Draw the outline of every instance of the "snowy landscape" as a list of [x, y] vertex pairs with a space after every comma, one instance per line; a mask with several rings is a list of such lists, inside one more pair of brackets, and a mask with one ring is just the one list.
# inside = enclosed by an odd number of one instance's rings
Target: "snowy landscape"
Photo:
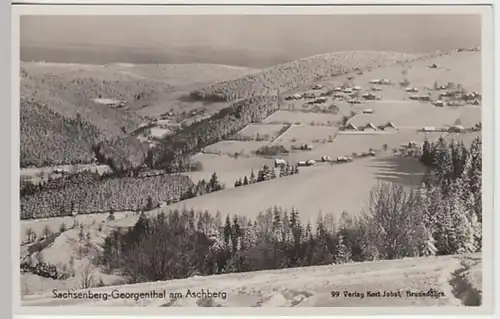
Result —
[[[429, 32], [418, 27], [423, 23], [441, 23], [423, 16], [408, 18], [400, 31], [394, 30], [393, 40], [415, 33], [421, 49], [400, 46], [381, 31], [377, 36], [380, 47], [369, 49], [357, 42], [355, 29], [351, 46], [335, 46], [335, 36], [309, 38], [310, 53], [281, 51], [255, 42], [242, 59], [244, 49], [210, 47], [209, 43], [171, 48], [166, 43], [162, 55], [155, 54], [150, 63], [133, 53], [115, 58], [104, 44], [81, 43], [82, 51], [101, 57], [106, 63], [80, 60], [81, 52], [70, 62], [64, 52], [80, 52], [77, 46], [53, 45], [45, 29], [46, 44], [29, 42], [37, 35], [35, 23], [25, 20], [26, 39], [21, 38], [20, 90], [20, 285], [22, 306], [264, 307], [482, 306], [482, 102], [480, 25], [471, 17], [456, 17], [457, 30], [443, 28], [437, 36], [454, 38], [452, 43], [441, 43]], [[270, 31], [283, 48], [299, 40], [284, 35], [282, 29]], [[380, 22], [367, 21], [365, 28], [383, 29]], [[231, 25], [249, 33], [253, 23]], [[74, 25], [98, 24], [81, 18]], [[184, 23], [178, 34], [192, 32]], [[199, 30], [208, 33], [212, 22]], [[45, 17], [47, 25], [58, 24]]]

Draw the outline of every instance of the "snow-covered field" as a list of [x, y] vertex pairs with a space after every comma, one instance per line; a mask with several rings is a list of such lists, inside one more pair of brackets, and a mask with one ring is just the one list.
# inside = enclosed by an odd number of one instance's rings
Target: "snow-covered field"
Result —
[[[414, 306], [478, 306], [481, 302], [482, 287], [481, 264], [482, 259], [480, 254], [415, 258], [389, 261], [381, 261], [277, 270], [199, 277], [169, 281], [105, 287], [92, 289], [92, 294], [101, 294], [101, 297], [92, 299], [56, 298], [52, 291], [22, 297], [22, 306], [133, 306], [156, 307], [373, 307]], [[196, 293], [209, 292], [217, 295], [210, 297]], [[67, 289], [61, 288], [56, 293], [66, 293]], [[76, 290], [75, 293], [87, 293], [88, 290]], [[152, 291], [158, 294], [156, 298], [152, 298]], [[120, 294], [125, 298], [113, 298]]]

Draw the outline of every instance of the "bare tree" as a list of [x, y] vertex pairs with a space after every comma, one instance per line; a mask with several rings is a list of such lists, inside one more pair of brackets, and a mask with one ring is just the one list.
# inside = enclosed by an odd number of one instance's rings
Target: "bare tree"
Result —
[[32, 228], [28, 228], [25, 230], [25, 234], [27, 238], [28, 243], [32, 243], [30, 242], [34, 241], [35, 233]]
[[91, 288], [95, 286], [94, 273], [94, 267], [92, 264], [88, 263], [82, 268], [81, 275], [80, 288], [84, 289], [89, 288]]
[[44, 238], [45, 239], [51, 236], [53, 233], [49, 226], [47, 225], [46, 224], [42, 231], [42, 234]]

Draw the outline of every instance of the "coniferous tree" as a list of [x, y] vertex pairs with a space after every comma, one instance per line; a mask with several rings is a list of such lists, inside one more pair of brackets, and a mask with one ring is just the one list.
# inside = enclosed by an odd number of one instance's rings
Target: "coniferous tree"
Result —
[[317, 218], [316, 236], [317, 250], [316, 248], [313, 255], [313, 259], [312, 261], [314, 265], [325, 265], [330, 264], [334, 262], [334, 258], [332, 252], [332, 239], [330, 233], [329, 235], [324, 224], [323, 217], [320, 211]]
[[223, 236], [224, 234], [224, 239], [225, 247], [227, 248], [231, 247], [232, 243], [232, 230], [231, 223], [229, 215], [227, 215], [226, 218], [225, 222], [224, 231]]
[[240, 242], [242, 234], [242, 230], [237, 216], [235, 215], [233, 219], [233, 223], [231, 228], [231, 232], [232, 244], [233, 253], [236, 253], [241, 247], [241, 242]]
[[250, 176], [250, 180], [249, 183], [252, 184], [256, 182], [256, 177], [253, 169], [252, 168]]
[[148, 196], [146, 205], [145, 210], [148, 211], [152, 210], [154, 205], [153, 204], [153, 200], [151, 196]]
[[212, 192], [218, 191], [222, 189], [222, 187], [219, 181], [216, 173], [214, 172], [212, 175], [208, 185], [209, 185], [209, 189], [211, 193]]
[[351, 254], [350, 250], [344, 243], [344, 237], [342, 232], [339, 232], [336, 243], [335, 250], [334, 260], [336, 264], [340, 264], [347, 263], [351, 261]]
[[248, 185], [249, 183], [247, 176], [245, 176], [243, 181], [243, 185]]
[[240, 178], [237, 180], [236, 181], [234, 185], [236, 187], [242, 186], [243, 184], [241, 180], [241, 178]]

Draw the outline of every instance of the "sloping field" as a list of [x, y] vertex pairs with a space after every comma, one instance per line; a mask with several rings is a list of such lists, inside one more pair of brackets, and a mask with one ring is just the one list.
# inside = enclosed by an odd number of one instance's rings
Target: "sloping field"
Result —
[[250, 155], [254, 152], [261, 147], [270, 144], [266, 141], [230, 141], [223, 141], [212, 144], [204, 148], [204, 153], [208, 154], [233, 155], [237, 152], [244, 156], [245, 155]]
[[[338, 307], [425, 306], [476, 306], [480, 304], [482, 281], [481, 270], [482, 261], [481, 254], [449, 256], [413, 258], [398, 260], [298, 268], [201, 277], [168, 281], [98, 288], [94, 288], [93, 292], [111, 294], [114, 289], [122, 293], [144, 293], [153, 291], [182, 294], [177, 298], [172, 298], [168, 295], [164, 298], [135, 300], [133, 294], [130, 299], [103, 298], [97, 299], [54, 299], [52, 292], [23, 296], [22, 306], [98, 306], [201, 307]], [[226, 293], [219, 298], [191, 297], [187, 296], [188, 289], [195, 293], [205, 291]], [[436, 292], [435, 296], [412, 296], [412, 293], [428, 293], [431, 288]], [[387, 292], [401, 293], [401, 297], [381, 297]], [[346, 297], [343, 292], [360, 293], [358, 297]], [[380, 297], [368, 295], [369, 292], [380, 293]], [[331, 292], [340, 292], [339, 297], [333, 297]]]
[[300, 174], [235, 188], [225, 190], [186, 200], [169, 206], [165, 209], [185, 208], [205, 211], [244, 215], [250, 218], [255, 218], [259, 212], [275, 205], [288, 209], [297, 208], [304, 220], [316, 218], [319, 211], [326, 212], [332, 212], [339, 216], [344, 210], [356, 215], [362, 208], [366, 208], [370, 190], [380, 181], [392, 181], [410, 184], [420, 183], [424, 168], [414, 159], [391, 157], [382, 158], [357, 160], [352, 163], [331, 166], [326, 164], [315, 167], [302, 167]]
[[460, 114], [458, 118], [459, 122], [458, 124], [460, 124], [464, 126], [465, 127], [472, 127], [476, 124], [482, 121], [482, 108], [480, 107], [463, 107], [465, 108], [460, 108]]
[[346, 51], [333, 53], [317, 55], [301, 59], [267, 68], [258, 73], [249, 75], [239, 79], [230, 81], [224, 81], [214, 85], [198, 90], [192, 91], [194, 96], [200, 99], [221, 100], [234, 100], [248, 97], [256, 95], [277, 94], [278, 90], [282, 92], [325, 78], [329, 78], [350, 72], [357, 68], [362, 69], [380, 67], [414, 60], [423, 56], [411, 54], [370, 51]]
[[[382, 101], [368, 103], [364, 105], [353, 107], [359, 113], [349, 121], [360, 128], [370, 122], [376, 126], [381, 125], [385, 125], [388, 121], [392, 121], [398, 128], [409, 128], [420, 129], [426, 126], [433, 126], [437, 128], [444, 128], [447, 126], [455, 124], [456, 119], [466, 112], [465, 116], [468, 118], [472, 115], [477, 118], [475, 113], [479, 113], [480, 119], [480, 108], [476, 107], [470, 107], [466, 106], [459, 108], [441, 107], [437, 107], [431, 104], [426, 104], [417, 102], [397, 101], [392, 102]], [[372, 109], [374, 114], [363, 114], [362, 111], [367, 108]], [[463, 111], [466, 109], [473, 109], [471, 110]]]
[[[209, 180], [212, 174], [216, 172], [220, 182], [225, 184], [226, 188], [231, 188], [234, 186], [234, 182], [239, 178], [249, 177], [252, 168], [257, 175], [257, 171], [262, 168], [264, 164], [272, 166], [273, 164], [272, 160], [254, 156], [246, 156], [250, 153], [245, 149], [246, 154], [244, 153], [237, 158], [232, 157], [225, 155], [220, 156], [211, 154], [196, 154], [193, 158], [194, 161], [200, 161], [203, 166], [203, 171], [189, 172], [183, 174], [190, 177], [195, 183], [202, 179]], [[240, 143], [247, 143], [245, 142], [237, 142]]]
[[[39, 237], [41, 236], [44, 228], [48, 227], [51, 232], [57, 232], [61, 224], [65, 224], [66, 228], [70, 228], [75, 222], [86, 227], [91, 227], [96, 228], [100, 224], [105, 223], [108, 216], [108, 214], [102, 213], [100, 214], [81, 214], [74, 217], [72, 216], [49, 218], [43, 219], [21, 220], [20, 223], [20, 238], [23, 242], [26, 238], [26, 230], [30, 229]], [[134, 212], [116, 212], [114, 214], [116, 219], [124, 218], [134, 214]]]
[[248, 126], [236, 134], [245, 138], [255, 139], [262, 138], [267, 138], [267, 140], [271, 140], [278, 136], [280, 130], [284, 129], [285, 125], [279, 124], [249, 124]]
[[333, 142], [335, 136], [338, 131], [338, 127], [323, 126], [295, 125], [292, 125], [286, 132], [277, 139], [274, 143], [279, 144], [286, 146], [293, 144], [304, 144], [306, 143], [311, 144], [318, 143]]
[[334, 126], [340, 119], [341, 121], [343, 115], [341, 114], [322, 113], [305, 112], [295, 111], [279, 110], [264, 120], [264, 123], [272, 124], [279, 123], [287, 124], [318, 125], [325, 125]]
[[226, 65], [195, 63], [190, 64], [147, 64], [125, 65], [115, 64], [107, 65], [106, 68], [116, 70], [114, 72], [129, 73], [152, 80], [162, 82], [175, 87], [181, 87], [205, 84], [236, 79], [247, 75], [259, 72], [259, 70], [250, 68]]

